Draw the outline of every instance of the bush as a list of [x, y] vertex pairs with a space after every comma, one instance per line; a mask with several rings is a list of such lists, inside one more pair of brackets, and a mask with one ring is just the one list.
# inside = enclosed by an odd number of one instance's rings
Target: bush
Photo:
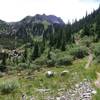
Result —
[[100, 55], [96, 57], [95, 58], [96, 63], [100, 63]]
[[0, 71], [2, 72], [6, 72], [7, 71], [7, 67], [4, 65], [0, 65]]
[[47, 60], [47, 62], [46, 62], [48, 67], [52, 67], [55, 66], [55, 61], [53, 60]]
[[47, 58], [45, 57], [39, 57], [41, 58], [37, 58], [34, 62], [35, 64], [40, 65], [45, 65], [47, 60]]
[[30, 68], [34, 70], [38, 70], [39, 71], [41, 67], [41, 66], [34, 64], [30, 64]]
[[81, 41], [82, 44], [88, 47], [90, 46], [93, 41], [93, 37], [84, 36]]
[[0, 92], [4, 94], [7, 94], [13, 92], [18, 89], [20, 85], [17, 80], [7, 80], [3, 81], [0, 85]]
[[96, 44], [95, 45], [94, 51], [95, 57], [95, 61], [98, 63], [100, 63], [100, 43]]
[[73, 58], [72, 56], [68, 55], [67, 56], [59, 58], [56, 63], [58, 65], [68, 65], [72, 64]]
[[96, 44], [95, 47], [94, 52], [96, 56], [100, 56], [100, 43], [98, 44]]
[[86, 47], [75, 47], [71, 49], [70, 52], [71, 55], [75, 57], [73, 58], [82, 58], [87, 55], [88, 55], [88, 51]]
[[26, 63], [19, 63], [18, 65], [19, 69], [25, 69], [29, 68], [29, 65]]

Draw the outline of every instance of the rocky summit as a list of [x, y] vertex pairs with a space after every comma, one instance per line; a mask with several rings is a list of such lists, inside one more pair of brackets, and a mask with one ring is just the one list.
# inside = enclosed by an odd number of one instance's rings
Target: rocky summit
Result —
[[[35, 31], [35, 33], [37, 33], [40, 35], [40, 31], [38, 31], [40, 27], [41, 30], [44, 30], [44, 27], [50, 25], [57, 24], [63, 26], [61, 25], [65, 25], [64, 21], [59, 17], [58, 17], [54, 15], [48, 15], [42, 14], [44, 15], [37, 14], [34, 16], [27, 16], [21, 20], [17, 22], [10, 22], [8, 23], [4, 21], [0, 20], [0, 34], [4, 34], [5, 35], [10, 34], [11, 36], [15, 34], [17, 35], [21, 35], [23, 32], [23, 36], [25, 36], [27, 32], [27, 28], [31, 28], [30, 29], [32, 32]], [[36, 31], [36, 27], [37, 29], [38, 32], [37, 32]], [[33, 34], [36, 35], [37, 35], [37, 34]]]

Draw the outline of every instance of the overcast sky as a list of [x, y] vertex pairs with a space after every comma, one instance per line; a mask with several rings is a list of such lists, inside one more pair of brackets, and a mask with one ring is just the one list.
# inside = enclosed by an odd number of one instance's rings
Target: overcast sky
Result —
[[89, 13], [92, 11], [94, 10], [92, 9], [97, 9], [99, 6], [100, 0], [0, 0], [0, 19], [1, 19], [8, 22], [17, 21], [21, 20], [23, 18], [28, 15], [34, 16], [36, 14], [42, 14], [44, 13], [48, 15], [51, 14], [53, 14], [59, 17], [61, 17], [66, 23], [69, 19], [71, 21], [76, 18], [79, 19], [83, 17], [84, 15], [85, 17], [86, 11]]

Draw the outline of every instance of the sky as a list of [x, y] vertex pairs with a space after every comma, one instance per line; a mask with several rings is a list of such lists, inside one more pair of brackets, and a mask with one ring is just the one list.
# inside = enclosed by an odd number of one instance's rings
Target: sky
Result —
[[68, 21], [68, 20], [72, 22], [75, 18], [78, 19], [79, 19], [86, 15], [86, 10], [88, 14], [92, 12], [94, 10], [92, 9], [97, 9], [99, 7], [100, 1], [100, 0], [0, 0], [0, 19], [1, 19], [8, 22], [13, 22], [18, 21], [22, 19], [26, 16], [34, 16], [36, 14], [43, 14], [45, 13], [47, 15], [55, 15], [62, 18], [66, 24]]

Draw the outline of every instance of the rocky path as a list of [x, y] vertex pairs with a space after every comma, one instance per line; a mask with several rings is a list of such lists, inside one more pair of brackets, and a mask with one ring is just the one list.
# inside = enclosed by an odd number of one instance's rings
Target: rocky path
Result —
[[99, 88], [100, 88], [100, 73], [97, 72], [96, 75], [97, 73], [97, 80], [94, 82], [96, 87]]
[[[72, 88], [65, 91], [62, 91], [62, 89], [59, 89], [57, 96], [50, 96], [52, 95], [48, 96], [44, 96], [44, 99], [42, 100], [92, 100], [92, 96], [96, 94], [96, 91], [92, 86], [90, 81], [85, 79], [84, 81], [77, 84], [73, 87]], [[22, 98], [22, 100], [27, 100], [26, 97], [28, 97], [23, 95]], [[29, 100], [37, 100], [37, 99], [31, 96]], [[45, 90], [42, 89], [43, 92]], [[40, 91], [41, 93], [41, 90], [39, 90]]]
[[80, 82], [80, 83], [75, 85], [75, 87], [72, 87], [74, 88], [68, 90], [65, 92], [60, 96], [56, 97], [53, 99], [53, 96], [52, 99], [49, 98], [44, 100], [48, 100], [92, 100], [92, 95], [95, 95], [96, 94], [96, 90], [92, 87], [91, 82], [87, 80], [82, 81], [84, 82]]
[[88, 61], [85, 67], [86, 69], [89, 68], [89, 67], [91, 64], [93, 60], [93, 54], [89, 54], [88, 59]]
[[89, 68], [93, 60], [93, 54], [91, 50], [89, 48], [89, 54], [87, 63], [85, 67], [86, 69]]

